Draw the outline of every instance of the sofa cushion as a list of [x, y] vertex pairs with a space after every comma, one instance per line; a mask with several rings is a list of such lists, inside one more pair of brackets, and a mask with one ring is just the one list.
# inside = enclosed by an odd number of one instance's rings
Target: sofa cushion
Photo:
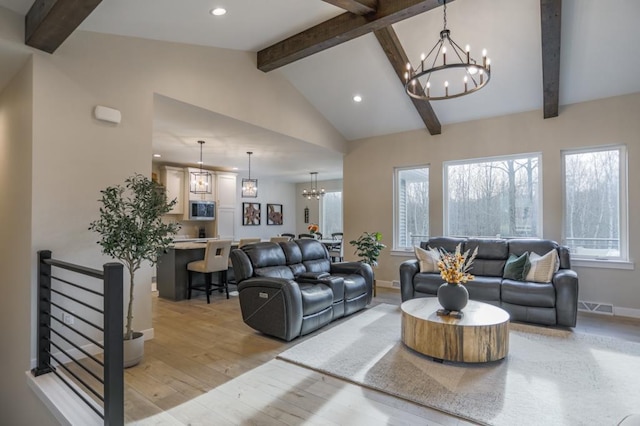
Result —
[[437, 294], [438, 287], [443, 284], [443, 280], [439, 273], [417, 273], [414, 277], [413, 282], [414, 290], [421, 293], [434, 295]]
[[440, 272], [437, 264], [439, 260], [439, 255], [430, 250], [426, 250], [416, 246], [414, 250], [417, 260], [418, 258], [420, 268], [420, 272], [425, 273], [429, 273]]
[[425, 242], [420, 242], [420, 248], [424, 249], [426, 250], [430, 248], [439, 249], [441, 248], [446, 251], [451, 253], [455, 252], [456, 248], [460, 243], [461, 247], [461, 251], [464, 252], [465, 248], [465, 243], [467, 240], [466, 238], [444, 237], [434, 237]]
[[514, 254], [510, 254], [505, 266], [503, 274], [503, 278], [505, 278], [519, 281], [523, 281], [530, 269], [529, 254], [526, 252], [519, 257]]
[[262, 242], [258, 243], [246, 245], [240, 248], [248, 255], [254, 268], [260, 268], [264, 267], [286, 265], [286, 259], [281, 246], [276, 243], [266, 242]]
[[255, 276], [260, 277], [282, 278], [287, 279], [294, 279], [294, 276], [290, 268], [284, 265], [278, 266], [272, 266], [259, 268], [255, 268], [254, 271]]
[[554, 273], [558, 270], [559, 264], [558, 254], [556, 249], [553, 249], [541, 256], [534, 252], [531, 253], [529, 257], [530, 263], [530, 269], [526, 275], [526, 281], [541, 283], [547, 283], [551, 282]]
[[366, 282], [363, 276], [355, 274], [351, 274], [347, 275], [343, 275], [344, 281], [344, 300], [350, 300], [356, 298], [363, 295], [367, 293], [367, 287]]
[[302, 298], [303, 316], [314, 314], [322, 311], [333, 305], [333, 293], [329, 287], [323, 284], [299, 283], [299, 286]]
[[519, 305], [550, 308], [555, 306], [556, 295], [554, 286], [550, 283], [535, 283], [524, 281], [518, 281], [506, 279], [502, 282], [501, 296], [503, 302]]
[[502, 281], [502, 277], [475, 276], [474, 280], [468, 281], [465, 285], [469, 293], [469, 298], [474, 300], [495, 301], [500, 300], [500, 289]]
[[298, 244], [294, 241], [283, 242], [279, 243], [282, 249], [286, 259], [286, 264], [288, 265], [301, 264], [302, 260], [302, 253]]

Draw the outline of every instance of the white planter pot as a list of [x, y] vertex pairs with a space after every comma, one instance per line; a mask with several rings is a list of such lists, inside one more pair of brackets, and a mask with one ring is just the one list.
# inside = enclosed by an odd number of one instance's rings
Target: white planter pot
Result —
[[123, 340], [123, 354], [124, 368], [128, 368], [136, 365], [142, 360], [144, 353], [144, 342], [143, 333], [139, 332], [133, 332], [133, 338], [129, 340]]

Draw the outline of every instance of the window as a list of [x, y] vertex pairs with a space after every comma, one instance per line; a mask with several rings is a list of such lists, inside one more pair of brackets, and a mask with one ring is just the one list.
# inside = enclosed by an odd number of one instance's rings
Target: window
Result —
[[540, 154], [522, 154], [513, 156], [444, 162], [444, 206], [445, 234], [450, 236], [503, 237], [540, 237], [542, 233], [541, 224], [541, 189], [539, 177]]
[[342, 211], [342, 191], [335, 191], [333, 192], [327, 192], [321, 200], [321, 223], [320, 232], [322, 233], [324, 238], [331, 238], [331, 234], [337, 232], [343, 232]]
[[573, 257], [609, 260], [628, 260], [627, 248], [626, 151], [624, 146], [595, 148], [593, 149], [563, 151], [564, 209], [564, 243], [569, 247]]
[[395, 182], [394, 213], [394, 248], [400, 250], [407, 250], [427, 239], [429, 234], [429, 200], [428, 196], [429, 182], [429, 168], [425, 166], [411, 168], [396, 168], [394, 175]]

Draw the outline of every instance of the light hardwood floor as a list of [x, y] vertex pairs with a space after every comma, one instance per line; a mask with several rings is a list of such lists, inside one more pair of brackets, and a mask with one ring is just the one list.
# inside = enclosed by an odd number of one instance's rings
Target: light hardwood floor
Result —
[[[254, 331], [242, 322], [238, 298], [225, 299], [222, 294], [215, 293], [207, 306], [204, 296], [178, 302], [169, 301], [153, 296], [153, 322], [155, 338], [145, 343], [144, 362], [125, 371], [125, 413], [127, 422], [133, 424], [189, 424], [193, 425], [244, 424], [399, 424], [462, 425], [471, 423], [399, 399], [274, 359], [282, 351], [325, 329], [288, 343], [264, 336]], [[577, 331], [609, 335], [640, 342], [640, 321], [636, 320], [580, 314]], [[379, 288], [374, 303], [400, 304], [400, 293], [394, 289]]]

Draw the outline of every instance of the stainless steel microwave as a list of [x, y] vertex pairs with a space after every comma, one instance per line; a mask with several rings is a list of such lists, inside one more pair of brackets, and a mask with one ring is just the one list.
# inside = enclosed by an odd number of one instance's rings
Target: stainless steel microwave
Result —
[[189, 220], [215, 220], [215, 202], [211, 201], [189, 201]]

